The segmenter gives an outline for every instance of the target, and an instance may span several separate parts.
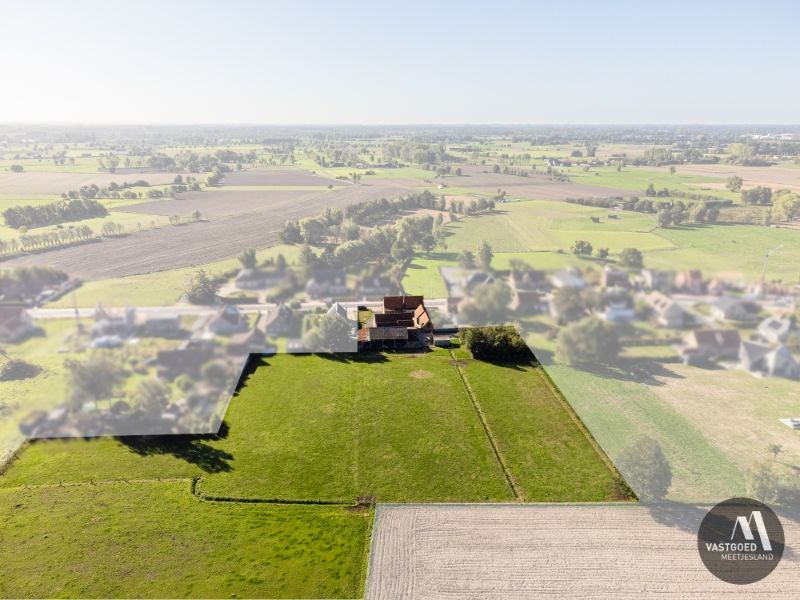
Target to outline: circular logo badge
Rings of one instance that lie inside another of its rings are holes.
[[[771,509],[762,503],[748,498],[732,498],[714,506],[703,519],[698,532],[698,548],[702,561],[711,573],[723,581],[734,584],[748,584],[761,580],[770,574],[781,560],[784,549],[784,531],[779,519]]]

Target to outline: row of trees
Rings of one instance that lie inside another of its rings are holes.
[[[71,227],[38,234],[24,234],[15,239],[7,240],[0,240],[0,255],[13,255],[23,252],[39,251],[45,249],[66,246],[90,240],[96,236],[89,226],[83,225],[76,227]]]
[[[108,215],[107,209],[97,200],[79,198],[75,199],[61,200],[56,202],[34,206],[30,205],[10,207],[2,212],[6,225],[15,229],[23,227],[32,228],[97,217],[104,217]]]

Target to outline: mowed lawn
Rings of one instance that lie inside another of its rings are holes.
[[[343,507],[298,506],[201,502],[191,495],[189,481],[128,484],[124,483],[21,489],[0,489],[0,512],[3,521],[0,542],[0,597],[136,597],[159,598],[184,597],[354,598],[363,596],[364,558],[372,524],[372,511],[349,512]]]

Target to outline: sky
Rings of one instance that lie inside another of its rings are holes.
[[[64,1],[0,0],[0,122],[131,123],[373,124],[724,123],[800,123],[800,100],[796,27],[800,20],[800,1],[749,2],[704,0],[659,2],[586,1],[510,2],[367,2],[147,0]]]

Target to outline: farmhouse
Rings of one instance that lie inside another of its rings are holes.
[[[16,342],[21,340],[35,331],[33,320],[22,304],[2,304],[0,307],[0,342]]]
[[[431,345],[433,341],[433,325],[422,296],[386,296],[384,300],[383,312],[375,312],[369,320],[358,332],[358,350],[407,349],[421,349]]]

